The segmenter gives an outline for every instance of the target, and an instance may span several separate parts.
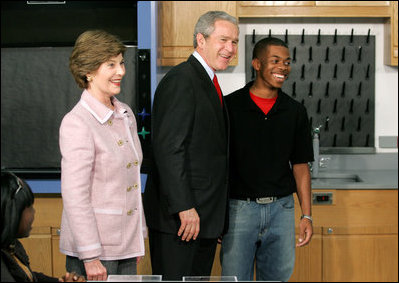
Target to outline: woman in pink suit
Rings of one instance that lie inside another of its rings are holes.
[[[65,268],[86,275],[88,280],[106,280],[108,274],[136,274],[138,261],[145,253],[144,240],[146,229],[141,197],[140,167],[142,160],[142,153],[135,117],[130,107],[114,97],[121,92],[121,81],[125,73],[125,69],[123,56],[126,48],[117,37],[100,30],[86,31],[78,37],[70,58],[70,69],[78,85],[84,90],[78,103],[63,119],[60,128],[60,148],[62,156],[61,167],[61,190],[63,201],[63,210],[61,226],[60,251],[67,255]]]

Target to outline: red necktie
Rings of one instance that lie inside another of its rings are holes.
[[[219,98],[221,102],[222,107],[223,105],[222,94],[217,78],[216,74],[215,73],[213,80],[213,82],[217,91]]]

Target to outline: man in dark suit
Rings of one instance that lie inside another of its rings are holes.
[[[183,276],[210,276],[218,238],[223,232],[226,214],[228,169],[228,116],[217,79],[214,71],[225,70],[237,52],[239,31],[236,19],[224,12],[212,11],[201,16],[196,24],[194,34],[194,52],[186,61],[171,69],[160,82],[155,93],[152,114],[152,123],[153,169],[149,176],[144,196],[144,205],[149,234],[151,259],[153,274],[161,274],[165,280],[181,280]]]

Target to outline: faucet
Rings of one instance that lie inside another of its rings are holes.
[[[322,125],[318,125],[320,126],[313,128],[312,132],[313,140],[313,145],[314,161],[311,167],[312,173],[312,178],[316,178],[318,177],[319,169],[319,163],[320,155],[319,150],[320,134],[320,130],[322,127]]]
[[[319,169],[320,167],[325,168],[327,167],[327,162],[331,159],[328,157],[324,158],[320,158],[320,129],[323,127],[321,123],[318,127],[313,128],[312,133],[313,139],[313,143],[314,161],[310,166],[312,174],[312,178],[317,178],[319,173]],[[328,122],[330,117],[326,117],[326,122]]]

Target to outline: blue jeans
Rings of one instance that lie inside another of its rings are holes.
[[[229,218],[229,230],[223,237],[220,257],[222,266],[222,276],[230,276],[235,275],[239,281],[248,281],[253,280],[254,266],[254,260],[256,264],[256,279],[264,281],[288,281],[293,272],[295,260],[295,226],[294,199],[292,194],[268,204],[259,204],[254,201],[250,201],[230,199]]]

